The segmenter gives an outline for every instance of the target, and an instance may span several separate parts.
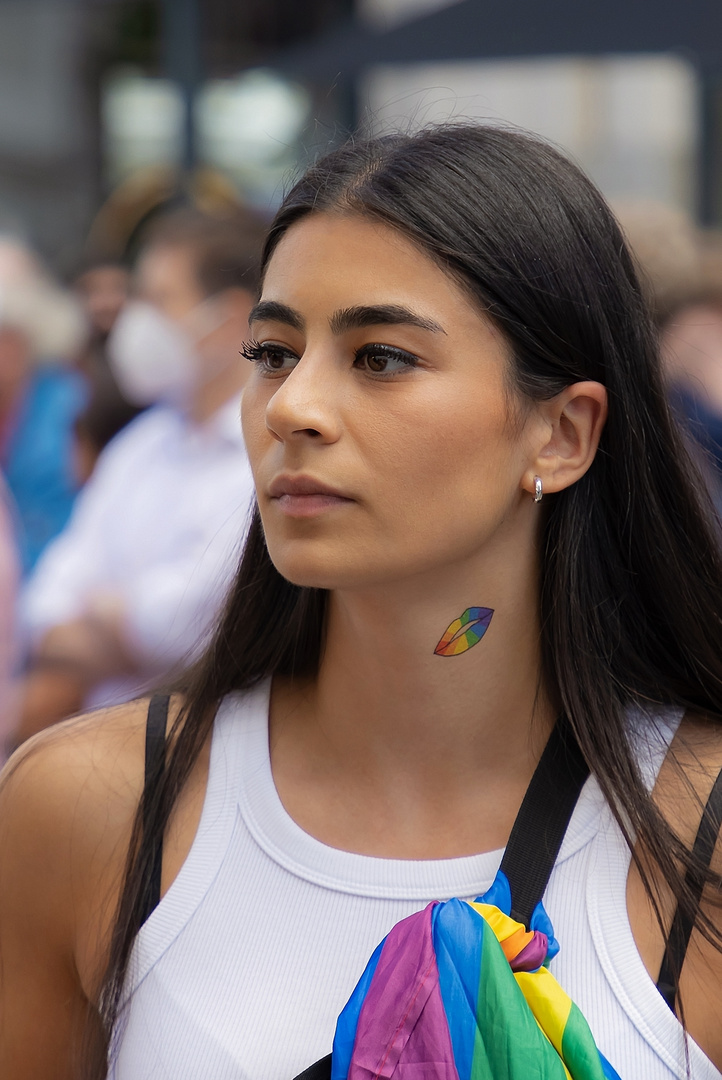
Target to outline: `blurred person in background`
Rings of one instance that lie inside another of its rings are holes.
[[[640,281],[657,326],[661,323],[678,302],[681,295],[698,280],[700,269],[700,233],[689,215],[681,209],[660,201],[635,199],[615,201],[613,208],[631,249],[640,274]]]
[[[17,720],[17,694],[13,681],[17,656],[17,643],[15,630],[16,600],[20,569],[16,549],[7,489],[3,478],[0,473],[0,768],[5,761]]]
[[[85,335],[82,315],[73,298],[48,279],[29,251],[16,241],[4,240],[0,242],[0,462],[11,497],[22,571],[27,576],[49,541],[59,533],[68,521],[78,488],[73,468],[73,425],[84,403],[86,390],[83,378],[69,366]]]
[[[78,360],[78,366],[87,378],[89,386],[87,403],[74,423],[74,463],[76,479],[81,484],[87,482],[103,449],[115,435],[142,411],[143,407],[131,403],[120,389],[108,361],[107,342],[114,325],[129,296],[130,284],[130,271],[121,261],[101,255],[87,257],[74,276],[73,288],[85,313],[89,330],[85,347]]]
[[[187,210],[157,223],[140,255],[135,274],[136,297],[118,318],[109,343],[109,356],[117,382],[127,399],[140,406],[158,403],[126,427],[103,452],[66,531],[45,554],[25,592],[22,607],[24,625],[31,641],[30,665],[24,685],[19,741],[86,704],[119,703],[161,678],[199,647],[221,604],[245,530],[253,487],[239,423],[240,394],[250,367],[238,353],[255,295],[262,229],[250,215],[220,220]]]
[[[129,269],[120,261],[99,256],[94,258],[89,257],[75,275],[73,282],[73,287],[89,321],[90,333],[88,348],[89,354],[99,344],[105,343],[129,295],[131,281]]]
[[[699,462],[711,488],[718,510],[722,509],[722,236],[698,229],[690,218],[678,209],[652,202],[620,204],[616,209],[635,255],[655,318],[670,401],[683,425],[705,452]]]
[[[98,366],[90,375],[86,404],[75,420],[73,427],[73,448],[72,461],[76,483],[81,486],[87,483],[103,450],[113,438],[144,410],[128,402],[120,390],[109,366]]]
[[[699,240],[697,272],[668,303],[659,318],[662,355],[670,385],[673,402],[694,435],[712,458],[720,475],[719,485],[722,489],[722,239],[712,233],[702,233]]]

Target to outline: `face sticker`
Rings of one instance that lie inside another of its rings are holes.
[[[494,610],[486,607],[470,607],[463,612],[461,616],[453,621],[448,627],[434,650],[435,655],[448,657],[459,655],[467,651],[479,642],[490,625]]]

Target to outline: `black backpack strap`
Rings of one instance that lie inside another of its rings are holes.
[[[677,907],[672,923],[657,982],[657,988],[671,1010],[675,1012],[679,981],[695,920],[696,914],[700,906],[705,882],[699,873],[687,872],[686,885],[692,890],[694,899],[694,912],[690,914],[683,912]],[[705,868],[710,868],[722,822],[722,771],[716,779],[703,811],[693,848],[693,854]]]
[[[146,723],[144,792],[148,790],[151,784],[157,784],[162,777],[165,765],[166,732],[170,695],[156,694],[150,700]],[[163,836],[158,836],[153,839],[152,859],[149,864],[149,870],[143,891],[145,899],[142,922],[146,921],[160,901],[163,848]],[[147,804],[144,808],[143,829],[146,834],[150,826]]]
[[[589,774],[589,768],[563,715],[554,727],[529,785],[510,835],[500,867],[510,885],[512,902],[511,917],[528,927],[533,911],[543,896],[581,790]]]
[[[332,1055],[328,1055],[313,1064],[297,1076],[294,1080],[330,1080],[331,1074]]]

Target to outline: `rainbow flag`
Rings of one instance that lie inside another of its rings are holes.
[[[337,1024],[332,1057],[332,1080],[519,1080],[620,1080],[616,1072],[600,1053],[582,1013],[543,964],[557,947],[546,912],[539,904],[531,925],[545,925],[549,932],[526,928],[482,897],[474,903],[454,899],[431,905],[397,924],[375,951]],[[498,880],[485,898],[499,897]]]

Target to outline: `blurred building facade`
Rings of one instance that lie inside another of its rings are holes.
[[[560,145],[583,167],[610,199],[651,198],[695,212],[697,197],[696,163],[700,131],[700,89],[696,68],[681,54],[646,55],[561,56],[430,63],[387,64],[370,67],[359,82],[360,111],[373,132],[452,119],[474,118],[511,124],[532,130]],[[454,0],[358,0],[358,13],[369,25],[382,30],[400,26],[422,15],[451,7]],[[649,19],[654,19],[654,4],[649,5]]]
[[[694,212],[697,193],[695,168],[698,138],[698,86],[694,68],[683,59],[672,56],[649,56],[640,58],[612,57],[600,59],[566,58],[409,65],[403,68],[386,65],[372,69],[362,81],[360,94],[369,128],[376,131],[453,119],[475,118],[519,126],[541,134],[569,152],[611,200],[650,197]]]
[[[168,76],[173,34],[171,24],[193,7],[197,21],[197,62],[202,91],[196,104],[199,151],[204,159],[259,204],[269,200],[280,176],[296,161],[302,131],[312,115],[326,112],[333,126],[334,104],[314,108],[308,92],[262,68],[265,59],[289,43],[313,34],[349,11],[349,0],[245,0],[240,4],[221,0],[129,0],[0,0],[0,233],[16,234],[34,245],[61,271],[71,270],[100,205],[117,186],[144,169],[177,168],[182,158],[182,91]]]
[[[458,57],[434,58],[432,41],[415,62],[412,49],[401,63],[384,45],[383,32],[408,29],[428,14],[453,18],[464,5],[457,0],[125,0],[0,0],[0,232],[20,232],[62,270],[71,267],[100,207],[113,195],[99,231],[108,238],[108,217],[123,221],[115,232],[128,231],[129,202],[144,212],[154,199],[170,197],[178,184],[179,170],[191,160],[206,171],[198,183],[217,198],[224,185],[264,211],[272,209],[294,169],[356,127],[378,131],[453,118],[473,117],[514,124],[540,132],[570,152],[612,199],[656,198],[722,223],[722,79],[710,80],[688,47],[616,53],[613,33],[600,54],[533,55],[513,42],[500,51],[484,33]],[[379,55],[354,64],[355,37],[371,30],[379,37]],[[652,30],[661,10],[656,0],[646,0],[647,18]],[[325,64],[316,64],[313,42],[327,40]],[[701,0],[691,0],[690,15],[691,21],[705,8]],[[700,196],[700,169],[706,170],[707,192]],[[709,131],[717,131],[717,143],[709,149]]]
[[[100,195],[98,168],[98,133],[92,98],[87,87],[89,46],[92,23],[76,0],[1,0],[0,5],[0,232],[16,233],[40,244],[46,254],[62,260],[85,229]]]

